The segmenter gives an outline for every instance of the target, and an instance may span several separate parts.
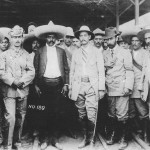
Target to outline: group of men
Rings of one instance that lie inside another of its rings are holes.
[[[81,149],[88,146],[93,146],[96,134],[96,129],[99,129],[97,122],[99,109],[104,106],[99,105],[101,101],[107,102],[107,109],[105,110],[108,114],[106,126],[107,135],[106,140],[109,145],[114,144],[118,136],[120,143],[119,149],[125,149],[128,144],[127,135],[129,128],[138,131],[141,129],[140,137],[146,142],[148,142],[147,132],[149,120],[149,96],[150,56],[149,52],[150,44],[150,28],[145,28],[136,35],[131,35],[130,45],[125,49],[124,45],[118,40],[121,32],[117,32],[115,28],[110,27],[105,29],[105,32],[98,28],[92,32],[87,25],[81,26],[79,30],[74,33],[72,28],[54,24],[51,20],[47,25],[37,26],[34,24],[30,24],[28,34],[24,34],[23,28],[17,25],[10,29],[6,36],[3,32],[0,35],[0,48],[2,52],[0,56],[1,105],[0,109],[1,117],[5,120],[0,124],[1,132],[3,149],[7,150],[16,149],[21,146],[21,137],[27,109],[27,101],[31,101],[36,97],[29,95],[37,95],[40,101],[43,111],[40,119],[43,125],[41,128],[45,140],[41,144],[41,149],[45,149],[50,144],[59,150],[64,148],[59,142],[59,133],[61,130],[61,111],[62,98],[71,100],[78,111],[78,122],[82,131],[84,138],[78,148]],[[138,119],[140,126],[133,126]],[[142,46],[143,41],[146,43],[144,49]],[[8,47],[4,50],[2,49]]]

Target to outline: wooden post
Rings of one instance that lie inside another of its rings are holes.
[[[135,24],[136,26],[139,25],[139,9],[140,3],[139,5],[139,0],[135,0]]]
[[[119,0],[117,0],[116,3],[116,27],[118,33],[119,31]]]

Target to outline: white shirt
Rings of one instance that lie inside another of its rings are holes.
[[[58,62],[57,51],[56,53],[56,48],[55,46],[51,46],[51,47],[46,44],[47,48],[47,62],[46,69],[44,75],[44,77],[50,78],[54,78],[62,76],[61,75],[60,70]]]
[[[133,54],[134,58],[136,58],[139,52],[138,50],[133,50]]]

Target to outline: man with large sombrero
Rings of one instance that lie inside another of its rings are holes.
[[[79,121],[81,124],[81,128],[84,135],[84,139],[82,143],[77,147],[79,148],[83,148],[90,145],[92,146],[94,141],[96,125],[97,120],[98,104],[98,100],[102,98],[103,98],[104,94],[105,86],[105,80],[104,65],[102,53],[94,46],[89,41],[94,39],[94,35],[90,30],[88,26],[82,26],[79,31],[75,32],[75,36],[79,39],[81,43],[81,47],[76,51],[74,53],[72,59],[70,71],[70,87],[69,95],[70,99],[74,100],[79,113]]]
[[[132,61],[132,57],[130,52],[120,47],[117,43],[119,33],[117,32],[115,28],[111,27],[105,29],[105,34],[104,39],[106,39],[108,44],[109,50],[103,52],[106,71],[106,81],[108,96],[108,108],[109,124],[108,128],[110,134],[107,140],[107,144],[112,145],[110,144],[114,144],[115,137],[116,133],[116,126],[119,125],[119,129],[121,136],[121,144],[119,149],[123,149],[127,147],[126,135],[127,129],[128,112],[129,100],[129,96],[133,88],[134,78],[133,66]]]
[[[46,46],[43,47],[38,50],[35,56],[35,65],[36,75],[35,80],[37,93],[41,96],[41,100],[43,104],[45,107],[45,112],[41,118],[43,122],[42,123],[42,124],[47,126],[43,127],[44,128],[46,133],[50,133],[52,136],[51,144],[57,148],[62,150],[62,146],[58,143],[58,133],[60,126],[59,120],[60,118],[61,94],[66,94],[68,89],[69,77],[69,70],[65,51],[62,49],[56,46],[56,40],[64,37],[66,33],[66,27],[59,25],[55,25],[51,20],[48,25],[45,25],[37,27],[34,31],[36,37],[47,40],[46,41]],[[42,149],[46,148],[50,141],[47,139],[41,146]],[[50,136],[45,134],[44,136]]]

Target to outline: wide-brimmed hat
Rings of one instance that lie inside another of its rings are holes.
[[[150,33],[150,24],[149,26],[145,26],[140,32],[139,31],[137,35],[140,40],[144,41],[144,37],[146,33]]]
[[[121,34],[121,32],[117,32],[116,29],[117,28],[111,27],[105,29],[105,34],[103,38],[106,39],[108,39]]]
[[[67,27],[67,31],[66,36],[74,37],[74,33],[72,28],[71,27]]]
[[[61,25],[56,25],[51,21],[47,24],[49,25],[43,25],[38,27],[34,30],[35,36],[42,39],[46,39],[47,34],[52,33],[56,34],[56,35],[58,39],[63,38],[66,34],[66,27]]]
[[[118,36],[118,42],[123,42],[123,40],[122,36]]]
[[[11,37],[18,36],[23,36],[24,32],[24,29],[18,25],[15,25],[11,30],[9,33],[9,34]]]
[[[100,35],[104,36],[105,34],[106,33],[99,28],[98,28],[93,31],[94,35]]]
[[[81,32],[88,32],[89,35],[91,35],[91,40],[94,39],[95,36],[94,36],[93,32],[91,32],[89,27],[87,26],[81,26],[79,30],[75,32],[75,37],[79,39],[79,36]]]
[[[2,28],[1,26],[0,31],[3,35],[5,39],[5,36],[10,42],[11,39],[10,34],[9,34],[11,30],[11,28],[3,27]]]
[[[4,37],[2,33],[0,31],[0,43],[3,41]]]

